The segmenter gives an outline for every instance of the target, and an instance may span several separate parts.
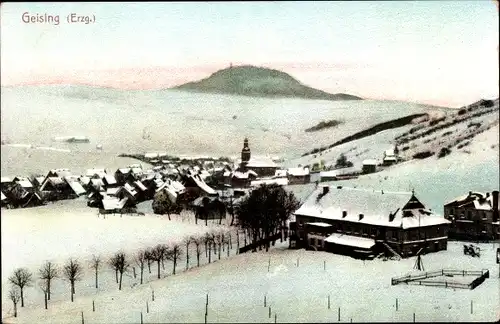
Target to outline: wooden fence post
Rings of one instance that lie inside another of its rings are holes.
[[[269,318],[271,318],[271,306],[269,306]]]
[[[93,308],[93,312],[95,312],[95,303],[93,299],[92,304]]]
[[[415,313],[413,313],[413,323],[415,323]]]
[[[324,270],[326,270],[326,261],[324,261]]]
[[[396,311],[398,311],[398,298],[396,298]]]
[[[473,302],[471,299],[471,314],[473,314]]]
[[[264,307],[267,307],[267,300],[266,302],[267,297],[265,294],[264,299]]]
[[[277,315],[275,312],[275,319],[274,323],[277,323]]]
[[[340,323],[340,306],[338,309],[338,320]]]
[[[328,309],[330,309],[330,295],[328,295]]]
[[[152,290],[152,301],[154,301],[154,290]]]
[[[140,315],[140,324],[143,324],[143,314],[141,310]]]
[[[269,257],[268,264],[268,272],[270,272],[271,257]]]
[[[84,319],[83,310],[81,313],[81,320],[82,324],[84,324]]]
[[[148,314],[149,312],[149,305],[147,300],[146,302],[146,308]]]

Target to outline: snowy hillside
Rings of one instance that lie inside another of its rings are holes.
[[[252,153],[259,155],[277,155],[286,158],[293,158],[318,145],[326,145],[337,139],[384,121],[430,110],[436,108],[410,103],[368,100],[346,101],[334,101],[291,99],[275,99],[225,95],[192,93],[172,90],[156,91],[127,91],[79,86],[36,86],[31,87],[2,88],[2,106],[1,123],[2,141],[12,144],[24,144],[62,149],[66,151],[54,151],[2,145],[1,172],[5,175],[12,176],[34,172],[44,172],[55,167],[66,167],[76,172],[95,167],[111,167],[112,161],[119,153],[136,153],[164,151],[172,155],[190,155],[231,156],[239,154],[244,136],[249,136]],[[341,119],[344,123],[327,131],[309,133],[304,131],[321,120]],[[83,135],[89,137],[90,144],[70,144],[51,141],[53,137]],[[144,131],[151,135],[150,139],[142,139]],[[96,144],[102,144],[102,151],[96,151]]]

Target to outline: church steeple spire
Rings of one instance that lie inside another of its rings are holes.
[[[243,147],[241,153],[241,160],[242,164],[246,164],[250,159],[251,155],[251,151],[250,151],[248,138],[245,138],[244,141]]]

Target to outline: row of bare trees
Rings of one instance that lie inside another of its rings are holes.
[[[49,261],[45,262],[39,270],[39,285],[44,294],[45,307],[47,310],[47,301],[50,300],[51,294],[51,282],[57,278],[63,278],[69,281],[71,292],[71,301],[73,301],[73,297],[75,293],[75,282],[81,279],[83,274],[83,269],[81,264],[75,259],[70,259],[63,267],[61,273],[55,264]],[[20,301],[21,303],[21,307],[24,307],[24,289],[33,285],[33,274],[26,268],[17,268],[14,272],[8,279],[12,287],[9,293],[9,297],[13,303],[14,307],[14,316],[17,317],[17,306]]]
[[[133,269],[134,279],[136,275],[135,266],[139,268],[140,284],[144,284],[144,272],[146,267],[151,275],[151,266],[156,264],[157,270],[157,278],[161,279],[161,269],[165,270],[165,261],[173,261],[172,275],[176,275],[176,270],[185,253],[186,271],[190,265],[190,247],[194,247],[198,268],[200,264],[200,258],[203,252],[203,245],[208,263],[212,263],[212,254],[217,255],[219,260],[226,249],[228,258],[233,245],[231,230],[218,229],[199,235],[191,235],[184,239],[182,243],[160,244],[153,247],[140,250],[129,256],[123,251],[115,253],[107,262],[100,256],[94,254],[90,262],[90,267],[93,271],[95,276],[95,288],[99,288],[99,273],[105,264],[115,271],[115,277],[119,290],[121,290],[123,275]],[[38,271],[38,285],[44,294],[45,309],[47,309],[47,303],[51,298],[51,287],[55,279],[65,279],[70,285],[71,302],[74,302],[75,288],[75,283],[83,278],[84,265],[75,259],[69,259],[60,270],[54,262],[46,261]],[[24,308],[24,290],[33,285],[33,274],[26,268],[17,268],[8,279],[12,287],[8,295],[14,306],[14,316],[17,317],[17,308],[19,301]],[[239,234],[236,235],[237,249],[239,248]]]

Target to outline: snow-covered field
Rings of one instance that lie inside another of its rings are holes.
[[[202,235],[207,232],[222,230],[230,231],[225,225],[220,225],[213,221],[206,226],[201,220],[195,225],[194,216],[188,212],[183,212],[181,216],[173,215],[171,221],[165,216],[147,214],[143,216],[123,215],[107,215],[98,217],[97,209],[88,208],[83,199],[63,201],[36,208],[8,210],[2,209],[2,309],[6,310],[9,286],[7,279],[15,268],[26,267],[34,274],[34,279],[38,282],[38,270],[45,261],[51,261],[60,266],[70,258],[77,258],[87,268],[92,255],[99,255],[107,262],[114,252],[124,251],[129,257],[138,250],[161,244],[180,243],[184,251],[183,239],[192,235]],[[26,292],[26,305],[38,305],[39,299],[43,300],[43,293],[35,283],[34,288],[29,288]],[[82,287],[77,286],[77,296],[96,293],[92,286],[92,271],[88,270],[85,277],[88,282],[82,282]],[[110,286],[114,289],[117,285],[105,282],[99,291],[106,291]],[[54,285],[55,291],[65,291],[64,283]],[[233,232],[233,249],[230,254],[236,254],[236,234]],[[191,251],[192,255],[191,265],[196,264],[195,252]],[[185,259],[179,266],[181,270],[186,264]],[[201,263],[207,262],[207,258],[203,255]],[[191,243],[190,250],[195,248]],[[130,284],[125,279],[125,285]],[[226,257],[227,253],[220,255]],[[104,268],[110,268],[105,264]]]
[[[15,176],[20,173],[45,172],[53,168],[68,168],[76,172],[99,166],[107,168],[115,167],[111,160],[121,153],[139,153],[151,151],[165,151],[173,155],[189,155],[228,156],[239,155],[244,137],[248,135],[253,155],[278,155],[286,158],[295,157],[318,145],[327,145],[349,134],[387,120],[434,109],[430,107],[411,103],[367,100],[359,101],[335,101],[257,98],[211,94],[201,94],[172,91],[127,91],[79,86],[43,86],[33,87],[2,88],[2,108],[1,121],[2,139],[14,144],[24,144],[70,150],[65,152],[2,146],[1,172],[7,176]],[[344,123],[335,128],[320,132],[306,133],[304,129],[317,125],[321,120],[341,119]],[[84,135],[90,137],[90,144],[70,144],[51,141],[55,136]],[[142,139],[144,130],[151,136],[150,140]],[[96,151],[96,144],[102,144],[102,151]]]
[[[145,284],[83,297],[77,296],[73,304],[68,300],[50,302],[48,311],[43,309],[41,299],[39,305],[21,308],[18,318],[5,318],[6,322],[19,323],[81,323],[82,311],[86,323],[139,323],[141,314],[144,322],[204,322],[206,295],[209,295],[207,322],[254,322],[265,323],[280,322],[338,322],[340,308],[340,322],[412,322],[414,313],[416,321],[440,321],[453,322],[476,321],[492,321],[500,318],[500,280],[494,252],[498,244],[480,244],[482,254],[479,259],[463,255],[461,242],[449,242],[448,250],[423,256],[425,270],[455,269],[474,270],[488,269],[491,277],[474,290],[455,289],[406,285],[391,286],[391,277],[414,272],[415,257],[399,261],[385,261],[378,259],[366,262],[328,253],[299,250],[287,250],[285,246],[273,250],[269,253],[248,253]],[[95,302],[96,311],[92,312],[92,301]],[[156,298],[152,302],[152,289]],[[328,309],[328,296],[330,296],[330,309]],[[147,314],[146,301],[150,309]],[[396,298],[399,307],[396,311]]]

